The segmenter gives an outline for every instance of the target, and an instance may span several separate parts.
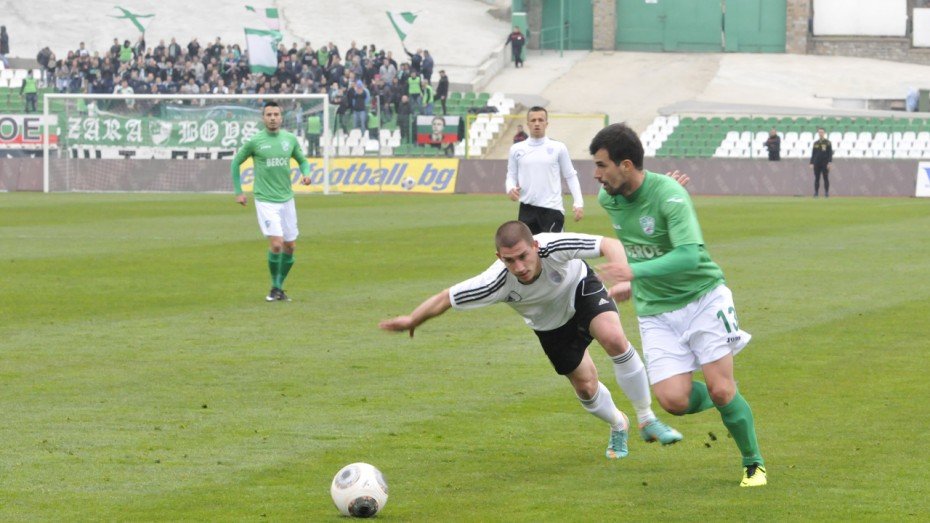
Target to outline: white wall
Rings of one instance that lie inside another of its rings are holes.
[[[913,47],[930,47],[930,9],[925,9],[915,8],[913,11]]]
[[[814,21],[813,26],[814,34],[818,36],[834,35],[877,36],[905,36],[907,21],[907,0],[814,0]]]

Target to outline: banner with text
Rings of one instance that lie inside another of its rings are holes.
[[[392,159],[346,158],[330,159],[330,190],[340,192],[405,192],[435,194],[454,194],[459,165],[459,159]],[[292,158],[291,163],[292,186],[295,192],[319,193],[323,191],[323,162],[318,159],[308,159],[310,167],[311,186],[300,185],[301,174],[296,162]],[[251,191],[254,179],[252,159],[250,158],[240,166],[242,187],[244,191]]]
[[[0,145],[9,146],[30,146],[41,147],[43,140],[43,115],[0,114]],[[57,116],[49,115],[49,128],[56,126],[58,121]],[[50,133],[49,142],[55,145],[58,141],[58,136]]]
[[[65,146],[78,145],[93,146],[93,145],[182,147],[193,148],[220,147],[238,148],[249,138],[260,130],[261,122],[256,119],[245,120],[229,119],[218,113],[212,118],[201,118],[198,113],[192,113],[187,120],[173,115],[171,119],[144,117],[101,116],[93,117],[68,117],[62,138]]]

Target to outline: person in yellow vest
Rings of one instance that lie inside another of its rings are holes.
[[[429,82],[424,79],[422,83],[423,99],[423,105],[424,107],[423,114],[428,115],[432,115],[433,111],[435,98],[434,91],[432,87]]]
[[[412,70],[410,76],[407,80],[408,84],[408,94],[413,114],[421,114],[422,93],[421,80],[418,73]]]
[[[36,80],[31,74],[24,77],[21,85],[20,94],[25,97],[25,113],[37,112],[36,103],[37,105],[37,95],[38,89]]]
[[[307,132],[308,148],[307,157],[314,157],[321,156],[320,151],[320,140],[322,133],[322,122],[320,113],[312,113],[307,118]]]

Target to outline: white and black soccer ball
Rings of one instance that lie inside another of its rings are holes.
[[[388,486],[381,472],[375,467],[367,463],[358,462],[347,465],[336,474],[331,485],[331,495],[334,503],[338,510],[345,516],[365,518],[374,516],[383,509],[388,499]]]
[[[405,177],[401,182],[401,187],[405,190],[409,191],[413,189],[416,184],[415,180],[409,177]]]

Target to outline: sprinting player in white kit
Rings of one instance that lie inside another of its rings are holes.
[[[520,202],[518,220],[527,224],[534,235],[543,232],[562,232],[565,220],[562,185],[563,177],[573,197],[573,215],[576,222],[582,219],[584,203],[579,181],[564,143],[547,138],[548,114],[545,108],[534,106],[527,111],[527,124],[530,138],[512,145],[509,152],[505,191],[511,200]]]
[[[509,221],[500,226],[495,237],[498,260],[481,274],[445,289],[422,302],[411,314],[382,321],[379,326],[384,330],[413,332],[419,325],[451,308],[472,309],[496,303],[506,303],[522,316],[527,325],[534,331],[556,372],[567,377],[584,409],[610,425],[610,436],[605,456],[610,459],[624,458],[628,453],[629,419],[615,406],[608,388],[599,381],[596,367],[586,347],[596,338],[612,360],[616,380],[636,410],[640,433],[644,440],[672,444],[682,439],[681,434],[658,420],[651,408],[651,396],[644,364],[624,333],[616,306],[602,283],[583,259],[605,256],[610,263],[626,264],[626,255],[620,242],[612,238],[582,234],[562,233],[544,233],[533,236],[527,226],[519,221]],[[610,291],[621,299],[629,299],[629,284],[620,284]]]

